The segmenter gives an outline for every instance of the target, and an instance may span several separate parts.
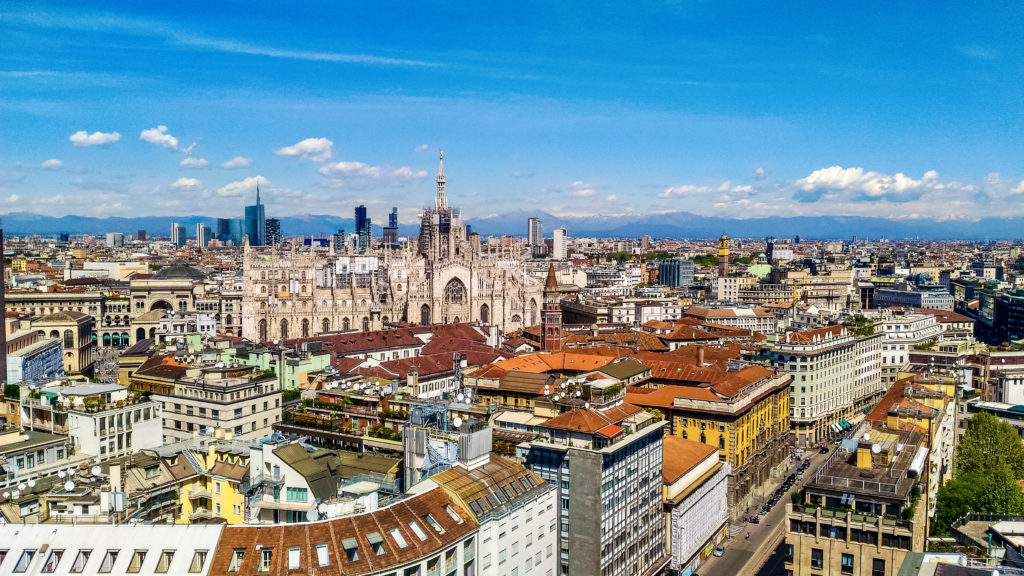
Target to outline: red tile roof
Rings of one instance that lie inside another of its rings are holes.
[[[673,483],[718,450],[715,447],[698,442],[689,440],[676,436],[668,435],[663,440],[663,479],[666,484]]]

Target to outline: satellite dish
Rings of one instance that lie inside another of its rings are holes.
[[[93,476],[98,476],[101,474],[102,470],[100,466],[97,465],[92,467],[90,471]]]
[[[864,435],[864,439],[865,441],[869,441],[870,440],[870,436],[869,433],[865,433]]]
[[[8,491],[6,491],[2,493],[3,498],[9,498],[11,495],[12,494]]]
[[[453,423],[456,428],[460,428],[463,422],[461,418],[461,417],[456,416],[453,421]]]
[[[317,511],[322,514],[326,513],[327,509],[326,505],[322,503],[317,505]]]
[[[70,468],[66,471],[69,476],[73,476],[76,475],[76,471],[74,468]]]
[[[872,445],[871,450],[873,454],[880,454],[881,450],[881,446],[877,443]]]
[[[278,345],[280,341],[276,339],[272,341],[274,345]]]
[[[36,486],[36,482],[34,479],[30,479],[27,483],[30,488],[34,488]]]
[[[581,397],[582,393],[582,391],[578,390],[575,392],[575,396],[577,397]]]
[[[460,402],[464,402],[465,400],[465,395],[461,393],[460,392],[457,396],[458,401]]]
[[[24,483],[19,483],[16,487],[20,490],[25,490],[26,488],[26,484]]]
[[[66,476],[66,472],[62,470],[61,470],[57,472],[58,477],[62,479]]]
[[[316,521],[318,518],[318,512],[316,509],[312,509],[307,511],[306,516],[307,520],[311,522]]]
[[[31,437],[27,434],[24,434],[22,437],[23,441],[29,441]]]
[[[585,402],[585,408],[588,409],[590,408],[590,404],[589,402]]]
[[[15,499],[19,498],[21,494],[20,491],[16,490],[12,493],[11,497]]]
[[[64,485],[65,490],[69,492],[75,488],[75,484],[71,481],[69,479]]]

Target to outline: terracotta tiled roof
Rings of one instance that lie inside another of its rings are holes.
[[[269,570],[260,574],[278,575],[315,573],[322,576],[358,575],[382,572],[439,553],[459,543],[479,528],[476,519],[451,496],[441,489],[434,489],[373,512],[322,522],[257,526],[228,526],[224,528],[211,560],[209,575],[227,575],[234,549],[245,551],[238,574],[257,574],[262,550],[272,550]],[[288,570],[288,550],[293,547],[299,547],[300,566],[298,570]],[[327,566],[318,566],[316,545],[327,545],[328,561]],[[426,536],[422,541],[409,525],[414,521]],[[397,529],[405,545],[401,545],[390,532]],[[353,547],[357,554],[351,561],[345,547]],[[426,518],[428,514],[443,530],[437,531]],[[460,520],[454,520],[447,510],[452,511]]]
[[[786,334],[786,342],[793,343],[806,343],[821,342],[841,337],[847,332],[845,327],[841,325],[835,325],[826,327]]]
[[[643,410],[639,407],[631,404],[625,403],[618,406],[601,411],[589,409],[574,409],[550,419],[542,425],[543,427],[595,433],[611,424],[619,424],[627,417]]]
[[[663,439],[663,479],[666,484],[670,484],[680,478],[717,450],[714,446],[704,444],[700,442],[688,440],[677,436],[669,435]]]

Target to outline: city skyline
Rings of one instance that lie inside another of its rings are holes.
[[[727,6],[656,4],[637,5],[625,23],[597,6],[581,16],[569,6],[536,5],[505,12],[498,8],[404,6],[399,19],[367,7],[316,6],[321,18],[285,18],[276,8],[257,6],[245,16],[185,5],[91,11],[73,5],[43,4],[9,10],[0,27],[13,42],[0,60],[6,91],[0,106],[0,135],[13,144],[0,151],[0,213],[32,212],[50,216],[233,215],[261,183],[268,212],[278,217],[324,214],[346,217],[361,203],[378,223],[397,205],[403,226],[430,200],[438,150],[448,151],[449,193],[470,220],[516,212],[523,198],[542,200],[537,207],[558,217],[654,214],[675,211],[730,218],[842,215],[945,220],[1022,215],[1023,188],[1021,6],[921,9],[875,5],[847,9],[809,4],[781,14],[756,5]]]

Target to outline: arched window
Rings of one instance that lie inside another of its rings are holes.
[[[120,341],[120,335],[117,333],[113,333],[110,337],[110,344],[115,347],[120,347],[121,342]]]
[[[309,336],[310,324],[308,319],[303,319],[301,324],[302,328],[302,338],[308,338]]]
[[[517,314],[518,315],[513,315],[510,320],[514,324],[518,324],[522,322],[522,320],[521,316]]]
[[[537,303],[535,299],[530,299],[528,313],[530,325],[533,326],[538,324],[538,308]]]
[[[139,341],[146,339],[146,334],[145,329],[140,327],[136,331],[136,340]]]
[[[368,317],[363,317],[362,322],[362,332],[366,332],[370,330],[370,322]]]
[[[280,323],[280,338],[283,340],[288,338],[288,322],[286,319],[282,319]]]
[[[111,335],[108,333],[104,333],[102,337],[103,346],[106,347],[111,345],[112,341]]]
[[[330,331],[330,322],[328,318],[324,318],[322,321],[322,332],[326,333]]]
[[[232,325],[233,323],[233,317],[230,313],[225,316],[225,322],[223,322],[227,325]]]
[[[706,443],[706,434],[703,432],[701,432],[700,437],[700,442],[702,443]]]
[[[489,308],[487,304],[483,304],[480,309],[480,314],[479,318],[481,323],[485,324],[489,323]]]
[[[259,339],[262,343],[267,340],[267,320],[260,320],[258,326]]]
[[[421,313],[420,324],[427,325],[431,324],[431,312],[430,308],[427,304],[423,304],[420,311]]]
[[[457,305],[465,303],[467,299],[467,294],[465,286],[459,278],[454,278],[449,281],[444,290],[444,302],[447,304]]]
[[[265,294],[267,293],[267,289],[266,285],[261,285],[260,288],[260,292],[261,294]]]
[[[350,329],[350,322],[349,318],[345,317],[342,322],[342,330],[345,331],[349,331]]]
[[[125,332],[121,334],[121,345],[122,347],[127,346],[130,344],[130,338],[129,333]]]
[[[720,435],[719,437],[719,441],[718,445],[719,449],[724,450],[725,448],[725,439],[724,435]]]

